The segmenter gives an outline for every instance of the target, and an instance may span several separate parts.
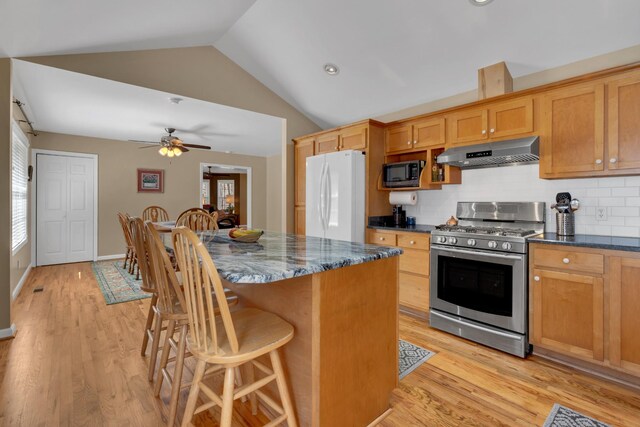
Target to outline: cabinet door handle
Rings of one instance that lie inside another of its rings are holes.
[[[564,264],[568,264],[570,263],[570,259],[568,258],[563,258],[563,260],[562,260]]]
[[[600,164],[602,164],[602,160],[601,159],[597,159],[596,158],[595,163],[599,165]]]
[[[486,134],[486,130],[484,128],[482,131],[482,135],[485,135]]]
[[[409,243],[412,245],[416,244],[415,243],[415,241],[411,240]]]
[[[337,147],[336,145],[335,150],[338,151],[340,147],[338,145]]]
[[[617,162],[617,158],[611,158],[610,160],[610,164],[611,163],[613,164]]]
[[[413,143],[411,141],[407,141],[407,145],[411,145]]]
[[[495,129],[491,128],[493,129],[490,129],[490,133],[492,134],[495,133]]]
[[[381,241],[384,241],[386,239],[383,237],[379,237],[380,242]]]
[[[540,277],[538,276],[534,276],[534,281],[538,282],[540,281]]]
[[[414,140],[413,143],[414,145],[417,144],[417,140]]]

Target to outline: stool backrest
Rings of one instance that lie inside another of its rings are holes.
[[[150,263],[156,283],[156,287],[158,295],[158,306],[162,312],[174,314],[181,314],[186,312],[186,305],[185,298],[171,260],[160,235],[151,222],[145,222],[145,229],[150,251]],[[179,302],[179,306],[176,306],[175,302]]]
[[[179,268],[181,272],[190,327],[191,345],[195,345],[200,352],[218,353],[222,345],[227,343],[230,351],[235,354],[239,349],[238,340],[222,283],[214,263],[206,248],[194,232],[185,227],[179,227],[172,230],[173,244]],[[220,316],[225,334],[219,334],[217,330],[216,314]],[[214,303],[214,297],[217,303],[218,312]]]
[[[157,222],[161,222],[170,221],[169,216],[166,210],[159,206],[150,206],[145,208],[142,214],[142,219],[145,221]]]

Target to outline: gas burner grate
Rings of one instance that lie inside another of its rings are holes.
[[[536,234],[534,230],[523,229],[519,228],[487,227],[460,226],[439,225],[435,228],[444,232],[476,234],[513,237],[524,237]]]

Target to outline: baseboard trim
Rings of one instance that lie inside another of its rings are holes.
[[[125,254],[112,254],[114,255],[110,255],[98,256],[96,260],[97,261],[102,261],[120,259],[125,258]]]
[[[4,329],[0,329],[0,340],[5,340],[14,338],[17,332],[17,328],[16,328],[15,324],[10,324],[12,325],[8,328]]]
[[[33,265],[29,264],[18,283],[15,289],[13,290],[12,295],[12,300],[13,302],[17,298],[20,293],[23,286],[26,281],[31,270]]]

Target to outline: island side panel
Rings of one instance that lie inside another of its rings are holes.
[[[391,393],[398,383],[398,256],[329,271],[314,275],[314,321],[317,325],[314,354],[318,351],[319,357],[314,364],[315,389],[320,396],[314,411],[314,419],[319,419],[319,426],[367,426],[388,409]]]
[[[224,285],[239,295],[239,307],[255,307],[276,314],[294,326],[294,338],[282,348],[280,352],[297,416],[299,426],[313,426],[312,419],[312,313],[312,275],[300,277],[271,283],[247,284],[240,284],[223,281]],[[269,385],[267,393],[274,397],[276,401],[280,402],[274,383]],[[268,359],[263,359],[265,365],[270,366]],[[266,411],[268,416],[274,416]]]

